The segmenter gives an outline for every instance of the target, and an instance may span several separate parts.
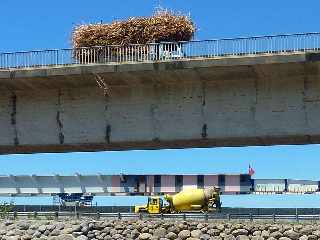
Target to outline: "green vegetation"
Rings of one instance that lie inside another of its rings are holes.
[[[11,201],[10,203],[4,202],[3,201],[0,205],[0,217],[3,218],[7,218],[10,212],[12,212],[14,208],[14,202]]]

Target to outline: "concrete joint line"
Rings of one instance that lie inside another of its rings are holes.
[[[207,124],[204,124],[202,128],[202,132],[201,135],[203,139],[206,139],[207,137],[207,128],[208,130]]]
[[[16,118],[17,112],[17,97],[15,93],[13,91],[11,98],[11,104],[12,108],[11,115],[11,125],[13,126],[14,134],[14,145],[19,145],[19,142],[17,128],[17,122]]]
[[[106,126],[105,135],[105,140],[108,144],[111,143],[111,125],[107,124]]]
[[[56,119],[58,130],[58,134],[59,142],[60,144],[64,144],[64,137],[65,139],[63,132],[63,124],[61,118],[61,98],[62,92],[61,94],[61,89],[59,89],[58,94],[58,103],[57,105],[58,109],[56,115]]]

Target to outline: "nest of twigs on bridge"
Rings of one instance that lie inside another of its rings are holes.
[[[143,44],[155,42],[160,42],[167,41],[165,42],[187,41],[191,40],[195,32],[195,26],[190,17],[180,14],[176,14],[166,10],[160,10],[150,17],[144,17],[130,18],[124,21],[116,21],[109,24],[90,24],[77,26],[74,30],[72,39],[74,48],[85,47],[115,45],[120,45],[125,46],[131,44]]]
[[[124,49],[127,46],[131,44],[143,44],[165,42],[170,42],[187,41],[191,40],[196,30],[195,26],[190,17],[180,14],[176,14],[166,10],[162,10],[156,12],[152,17],[144,17],[130,18],[124,21],[116,21],[109,24],[97,24],[79,25],[74,29],[72,37],[73,46],[75,49],[87,47],[103,46],[112,46],[107,48],[94,48],[94,51],[80,49],[75,51],[74,57],[81,62],[94,62],[101,61],[102,57],[100,56],[108,55],[108,60],[110,57],[110,51],[113,59],[121,59],[127,57],[123,55],[133,55],[137,51],[141,54],[146,55],[149,50],[144,48],[143,52],[130,47],[128,54],[128,48]],[[121,47],[111,47],[115,45],[120,46]]]

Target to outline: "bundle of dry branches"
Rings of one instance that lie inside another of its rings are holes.
[[[162,10],[157,12],[152,17],[147,17],[131,18],[125,21],[118,21],[108,24],[98,24],[80,25],[74,29],[72,39],[74,48],[85,47],[115,45],[120,45],[124,46],[130,44],[143,44],[155,42],[170,41],[188,41],[193,37],[195,30],[194,24],[190,18],[186,16]]]

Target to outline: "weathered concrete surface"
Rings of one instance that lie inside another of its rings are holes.
[[[4,71],[0,71],[0,153],[85,151],[106,150],[175,148],[198,147],[320,143],[320,66],[318,53],[298,54],[267,55],[246,57],[233,57],[217,59],[197,59],[185,61],[113,65],[70,66],[54,68]],[[108,86],[110,95],[104,96],[103,90],[96,86],[96,74],[103,79]]]

